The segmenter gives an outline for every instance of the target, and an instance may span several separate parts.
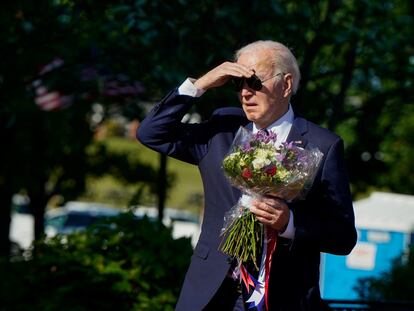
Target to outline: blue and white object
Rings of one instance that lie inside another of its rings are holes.
[[[349,256],[337,256],[329,254],[322,254],[321,263],[321,279],[320,284],[322,297],[325,299],[354,300],[359,298],[355,288],[360,278],[377,277],[383,272],[390,270],[394,259],[399,259],[403,260],[407,253],[411,244],[414,231],[414,196],[390,193],[374,192],[368,198],[354,202],[355,218],[359,241]]]

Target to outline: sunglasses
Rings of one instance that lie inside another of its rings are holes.
[[[246,82],[247,86],[255,91],[258,91],[262,89],[263,85],[263,83],[277,76],[284,74],[285,73],[280,72],[280,73],[274,75],[266,79],[262,80],[259,79],[255,74],[248,78],[233,77],[232,80],[234,87],[237,92],[241,91],[243,87],[245,82]]]

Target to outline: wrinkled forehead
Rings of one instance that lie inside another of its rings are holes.
[[[237,60],[237,63],[241,64],[249,68],[249,69],[253,69],[257,74],[266,74],[272,71],[274,63],[269,52],[267,51],[258,51],[256,52],[248,52],[241,54]]]

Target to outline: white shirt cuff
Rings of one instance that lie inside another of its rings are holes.
[[[197,81],[196,80],[191,78],[187,78],[180,86],[178,89],[178,94],[181,95],[185,95],[193,97],[199,97],[203,95],[205,91],[204,89],[199,89],[194,86],[193,82]]]
[[[279,233],[279,236],[285,238],[289,239],[293,239],[294,237],[295,231],[294,222],[294,218],[293,213],[290,209],[290,215],[288,225],[286,229],[283,233]]]

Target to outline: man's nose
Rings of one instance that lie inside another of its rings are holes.
[[[245,80],[242,86],[241,92],[241,96],[248,96],[253,94],[253,90],[250,88],[246,82]]]

